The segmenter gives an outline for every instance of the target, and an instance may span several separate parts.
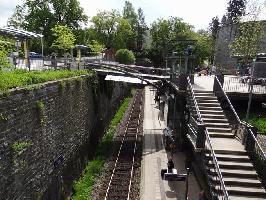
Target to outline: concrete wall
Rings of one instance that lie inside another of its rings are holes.
[[[94,84],[95,77],[83,76],[85,77],[72,78],[61,81],[50,82],[34,88],[18,89],[11,91],[7,97],[0,99],[0,170],[1,174],[0,179],[0,199],[62,199],[70,193],[72,180],[78,178],[89,156],[93,151],[98,140],[103,131],[114,114],[121,101],[128,91],[127,86],[121,83],[105,82],[101,77],[98,83]]]
[[[237,62],[237,58],[232,58],[230,55],[229,45],[233,42],[238,33],[238,27],[235,25],[226,25],[221,27],[218,31],[217,36],[215,47],[215,55],[214,59],[216,64],[222,66],[223,68],[232,69],[236,67]],[[262,52],[266,53],[266,37],[265,35],[261,43],[261,48],[260,52]],[[266,33],[266,21],[264,21],[264,30]]]

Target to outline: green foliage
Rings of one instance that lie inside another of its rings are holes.
[[[66,78],[83,75],[91,74],[91,71],[85,70],[81,70],[71,71],[67,70],[47,71],[30,71],[30,72],[23,70],[12,70],[14,71],[0,73],[0,91],[4,92],[8,90],[9,89],[17,87],[21,87],[34,84],[43,83],[48,81],[57,80],[61,79]]]
[[[243,16],[245,14],[246,4],[247,1],[245,0],[229,0],[227,10],[227,18],[231,24],[231,22],[237,22],[241,16]]]
[[[94,55],[97,55],[103,51],[104,47],[105,46],[101,44],[97,41],[95,40],[92,40],[90,44],[88,45],[91,51],[90,53]]]
[[[83,173],[82,177],[79,181],[74,183],[74,189],[75,193],[73,197],[74,200],[86,200],[91,199],[91,195],[93,187],[94,184],[98,174],[100,173],[103,167],[104,161],[104,159],[100,157],[98,157],[88,163]]]
[[[194,37],[197,41],[196,45],[195,46],[194,53],[193,53],[196,57],[196,59],[197,63],[202,65],[205,60],[212,60],[214,51],[213,50],[213,39],[211,35],[206,32],[203,31],[201,32],[196,33]]]
[[[72,48],[74,48],[75,37],[71,30],[66,26],[56,25],[53,29],[52,27],[53,36],[57,37],[56,38],[52,45],[52,47],[57,48],[61,50],[66,51]]]
[[[250,22],[246,22],[240,23],[239,28],[239,34],[232,43],[229,47],[231,51],[231,55],[237,56],[235,55],[242,56],[244,59],[247,63],[249,59],[253,59],[257,54],[259,52],[262,38],[265,34],[263,31],[263,23],[260,21],[248,21]]]
[[[117,125],[119,124],[122,119],[125,112],[131,100],[131,98],[126,98],[121,105],[118,110],[116,114],[110,123],[109,127],[107,131],[103,137],[99,145],[95,158],[91,161],[89,161],[83,173],[81,178],[76,182],[74,184],[74,194],[73,199],[76,200],[87,200],[92,198],[92,192],[95,181],[97,177],[101,172],[103,168],[107,155],[111,152],[112,148],[112,142],[114,134],[115,134]]]
[[[248,124],[249,123],[253,126],[259,129],[258,130],[258,131],[266,135],[266,117],[262,118],[264,117],[252,117],[252,118],[248,120]]]
[[[182,55],[184,50],[186,47],[185,45],[180,43],[178,45],[177,41],[180,40],[191,39],[193,34],[192,27],[192,26],[186,23],[181,19],[176,17],[171,17],[167,20],[163,19],[158,19],[157,21],[153,22],[151,26],[150,33],[152,38],[151,49],[152,53],[151,58],[155,64],[156,65],[164,64],[163,61],[165,57],[170,55],[174,51]]]
[[[96,40],[105,45],[105,47],[109,48],[113,48],[117,49],[126,47],[126,45],[130,39],[132,34],[132,28],[128,20],[122,18],[118,11],[114,10],[110,11],[108,11],[98,12],[96,16],[93,16],[91,22],[93,23],[93,27],[94,31],[92,31],[93,34]]]
[[[124,64],[134,64],[135,62],[135,57],[133,52],[127,49],[119,49],[116,53],[115,57],[117,62]]]
[[[22,142],[18,141],[12,144],[12,148],[15,152],[19,152],[23,150],[32,145],[32,143],[30,142]]]
[[[39,119],[40,123],[42,126],[44,125],[46,121],[45,110],[45,105],[43,101],[37,101],[37,107],[39,115]]]
[[[81,28],[82,24],[87,22],[88,17],[84,13],[84,9],[80,7],[80,4],[78,0],[24,0],[22,4],[17,6],[15,11],[7,23],[11,26],[22,28],[26,30],[44,34],[44,43],[46,47],[45,50],[50,47],[51,47],[54,38],[53,37],[51,29],[55,27],[55,25],[65,25],[72,30],[76,30]],[[30,42],[30,47],[36,47],[34,48],[29,48],[33,51],[36,50],[40,50],[40,42],[36,40]]]

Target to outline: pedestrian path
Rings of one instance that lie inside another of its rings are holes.
[[[141,200],[165,200],[172,199],[185,200],[185,182],[169,182],[161,179],[160,169],[167,168],[168,155],[163,146],[162,139],[162,131],[166,126],[166,120],[162,121],[158,119],[159,110],[156,106],[154,100],[154,92],[151,87],[146,86],[145,89],[144,119],[143,127],[144,135],[144,140],[142,161],[141,182]],[[193,173],[191,172],[189,176],[189,190],[188,195],[190,200],[194,200],[198,199],[198,195],[200,191],[200,188],[197,182]],[[178,152],[173,156],[173,160],[178,173],[186,173],[184,160],[185,162],[186,156],[182,152]],[[165,110],[165,117],[167,113]]]

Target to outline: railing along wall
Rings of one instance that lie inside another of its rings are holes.
[[[188,83],[187,90],[187,100],[189,107],[190,113],[192,113],[188,124],[188,137],[197,151],[199,150],[205,152],[206,162],[209,162],[209,167],[207,170],[206,164],[203,168],[205,172],[207,182],[209,186],[209,192],[213,199],[225,200],[229,200],[228,192],[227,192],[219,166],[217,160],[214,150],[213,151],[211,140],[207,129],[202,121],[202,119],[198,105],[195,96],[191,82],[188,76],[187,79]],[[212,173],[211,179],[209,173]]]
[[[245,147],[245,149],[247,152],[258,174],[262,181],[262,183],[266,188],[266,156],[259,143],[256,138],[257,134],[256,128],[253,127],[247,123],[241,121],[231,102],[226,93],[223,89],[223,85],[222,84],[217,76],[215,76],[214,83],[214,91],[216,94],[227,117],[230,124],[235,137],[239,139]]]

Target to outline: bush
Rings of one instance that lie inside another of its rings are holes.
[[[135,57],[133,52],[127,49],[121,49],[117,51],[115,57],[117,62],[121,63],[122,64],[134,64],[135,62]]]

